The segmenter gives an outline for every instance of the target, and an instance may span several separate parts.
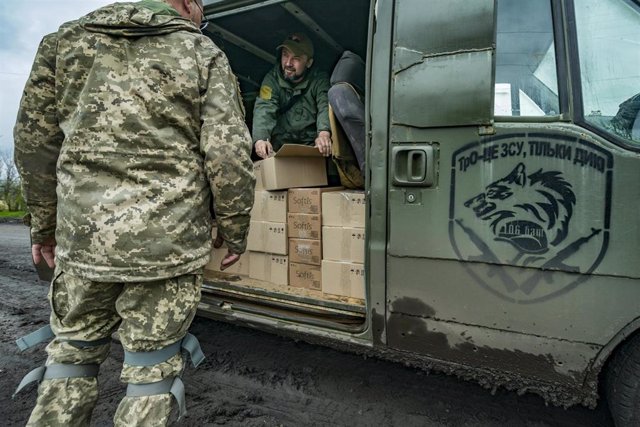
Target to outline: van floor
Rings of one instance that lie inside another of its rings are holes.
[[[303,323],[349,331],[357,331],[364,322],[366,313],[364,300],[343,296],[333,295],[310,289],[275,284],[237,275],[205,270],[205,280],[200,310],[205,316],[207,312],[214,314],[220,312],[220,308],[225,307],[240,311],[269,316],[281,320],[292,320]]]
[[[267,292],[285,298],[289,298],[293,300],[304,299],[310,301],[315,301],[319,304],[327,303],[325,304],[341,305],[345,307],[350,307],[353,311],[364,312],[364,300],[360,299],[343,296],[328,294],[315,290],[304,288],[280,285],[233,274],[230,274],[208,270],[205,270],[205,278],[211,283],[215,283],[233,285],[238,288],[246,289],[247,291],[262,292]]]

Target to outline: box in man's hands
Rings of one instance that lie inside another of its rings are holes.
[[[254,172],[256,176],[256,190],[280,190],[297,187],[306,187],[327,186],[326,160],[318,149],[312,146],[293,144],[284,144],[274,156],[254,163]]]

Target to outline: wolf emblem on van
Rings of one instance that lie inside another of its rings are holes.
[[[525,164],[520,162],[504,176],[486,185],[482,192],[462,200],[465,209],[471,212],[471,217],[480,220],[474,224],[466,223],[460,217],[454,221],[480,252],[480,255],[469,255],[467,259],[491,264],[490,277],[497,275],[507,291],[512,292],[518,289],[528,296],[542,280],[553,283],[550,271],[581,272],[580,266],[565,262],[578,252],[590,241],[601,233],[602,228],[591,228],[589,233],[567,242],[570,232],[570,225],[577,199],[572,186],[559,171],[546,171],[540,168],[529,174]],[[536,267],[543,271],[536,270],[530,277],[516,279],[496,266],[504,264]],[[490,241],[503,243],[512,248],[511,260],[503,260],[497,255],[506,253]],[[478,227],[488,227],[493,238],[487,241],[487,233],[477,232]]]
[[[511,244],[517,251],[517,256],[512,262],[518,262],[524,254],[529,256],[523,261],[524,265],[537,260],[551,248],[562,243],[567,237],[569,223],[571,219],[576,200],[571,184],[566,181],[558,171],[544,171],[540,169],[528,175],[524,163],[519,163],[508,175],[487,185],[484,191],[465,201],[464,206],[473,210],[477,218],[488,222],[496,240]]]

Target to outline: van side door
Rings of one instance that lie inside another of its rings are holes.
[[[599,6],[597,1],[582,2],[538,0],[437,1],[397,0],[395,9],[392,46],[388,157],[388,232],[386,265],[387,295],[386,337],[388,346],[463,366],[498,369],[550,383],[581,385],[599,350],[638,315],[628,278],[637,278],[637,262],[621,263],[639,248],[619,238],[612,244],[613,221],[621,223],[619,229],[638,235],[638,225],[612,206],[625,206],[639,187],[630,186],[629,176],[638,176],[636,149],[622,150],[614,137],[587,131],[605,119],[603,111],[580,112],[580,72],[575,69],[579,48],[572,40],[574,6],[583,16]],[[637,17],[637,4],[613,0],[621,8],[633,8]],[[614,290],[619,293],[616,304],[602,304]],[[606,81],[584,83],[593,90]],[[591,50],[590,55],[604,55],[606,50]],[[616,28],[612,20],[604,31]],[[585,114],[591,122],[579,124]]]
[[[446,360],[450,359],[455,343],[451,341],[451,334],[461,339],[462,326],[456,322],[465,322],[467,317],[476,322],[482,317],[482,304],[493,305],[492,296],[473,285],[450,241],[450,206],[453,201],[451,174],[453,152],[463,146],[478,140],[480,133],[489,132],[492,124],[495,27],[494,22],[495,4],[493,0],[466,1],[462,0],[441,1],[399,0],[395,2],[391,68],[388,158],[389,166],[388,189],[387,296],[387,313],[386,334],[388,346]]]

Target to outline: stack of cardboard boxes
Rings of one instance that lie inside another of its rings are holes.
[[[287,228],[287,191],[277,191],[255,190],[254,208],[251,213],[251,221],[247,247],[249,260],[249,274],[251,278],[281,285],[288,285]]]
[[[325,160],[314,147],[284,145],[274,157],[255,163],[255,169],[257,181],[247,248],[249,252],[241,257],[240,261],[224,271],[283,286],[301,287],[329,294],[364,299],[364,242],[365,202],[364,193],[360,191],[346,191],[341,187],[326,187]],[[220,262],[227,251],[226,247],[212,251],[212,259],[205,269],[219,271]]]
[[[302,188],[290,189],[288,193],[288,213],[287,218],[289,242],[289,255],[290,267],[289,271],[290,285],[296,287],[301,287],[319,291],[322,289],[321,271],[322,253],[322,226],[321,217],[322,195],[327,192],[339,190],[343,187],[325,187],[323,188]]]
[[[324,193],[322,197],[322,232],[323,236],[322,289],[324,293],[364,299],[364,281],[365,201],[364,193],[360,191],[338,191],[340,192]]]
[[[313,187],[327,184],[325,161],[316,148],[308,146],[295,145],[285,145],[272,157],[255,163],[256,185],[255,201],[251,219],[251,226],[248,238],[248,247],[250,259],[250,277],[279,285],[290,285],[290,265],[287,215],[288,217],[288,204],[287,189],[294,187]],[[293,233],[296,237],[302,235],[312,238],[310,234]],[[304,284],[293,280],[292,286],[300,286]],[[316,239],[320,239],[320,225]],[[316,288],[320,287],[318,266],[318,284]],[[314,281],[311,277],[305,284]],[[314,288],[310,285],[305,287]]]

